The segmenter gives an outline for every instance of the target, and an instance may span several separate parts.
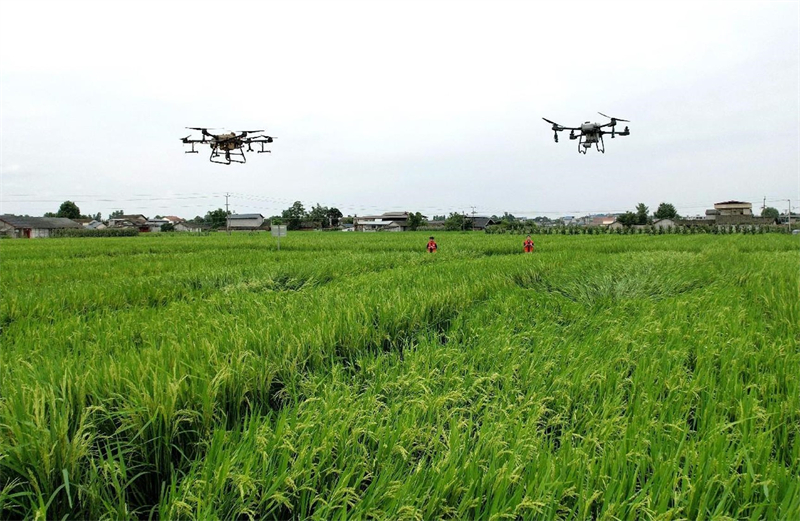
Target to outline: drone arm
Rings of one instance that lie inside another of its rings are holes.
[[[246,143],[272,143],[274,139],[278,139],[277,138],[269,136],[259,136],[252,138],[248,138],[243,141]]]

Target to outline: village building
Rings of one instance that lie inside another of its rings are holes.
[[[111,228],[135,229],[142,233],[146,233],[151,231],[151,227],[147,224],[148,218],[141,214],[131,214],[129,215],[123,215],[108,219],[107,226]]]
[[[181,221],[174,225],[175,232],[188,232],[199,233],[204,231],[208,231],[209,227],[205,225],[199,224],[189,221]]]
[[[732,200],[713,204],[715,208],[706,210],[704,218],[700,219],[675,219],[675,225],[684,226],[693,226],[706,225],[727,227],[734,226],[761,226],[774,224],[776,220],[771,218],[754,216],[752,210],[752,203]]]
[[[259,213],[253,214],[232,214],[227,217],[227,225],[230,230],[252,231],[258,230],[264,222],[264,216]]]
[[[167,224],[172,224],[169,220],[163,218],[159,219],[150,219],[145,221],[144,225],[148,227],[148,231],[153,232],[161,232],[161,227]]]
[[[386,212],[380,215],[367,216],[354,218],[354,227],[356,231],[360,231],[371,232],[383,230],[388,231],[406,231],[408,227],[409,212]]]
[[[83,225],[85,229],[94,230],[102,230],[107,228],[107,226],[101,221],[95,220],[91,220],[91,222],[84,224]]]
[[[472,229],[477,230],[481,230],[481,231],[485,230],[488,226],[492,225],[497,224],[491,217],[483,217],[476,216],[470,218],[472,221]]]
[[[608,216],[593,216],[585,218],[584,222],[586,226],[592,226],[599,227],[597,226],[605,227],[609,226],[616,221],[616,216],[612,215]]]
[[[661,219],[657,219],[653,221],[653,226],[657,229],[661,228],[662,229],[669,229],[677,227],[677,221],[672,219],[666,218]]]
[[[82,225],[70,219],[53,217],[23,217],[12,215],[2,215],[0,218],[0,235],[4,235],[15,238],[45,238],[50,237],[53,231],[64,229],[83,229]]]

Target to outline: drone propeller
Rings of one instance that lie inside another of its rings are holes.
[[[259,130],[245,130],[237,131],[243,133],[252,134],[250,133],[264,132],[263,128]]]
[[[183,138],[181,138],[182,141],[186,141],[190,136],[191,138],[191,134]]]
[[[545,118],[541,118],[544,120],[549,123],[553,125],[553,130],[561,129],[565,128],[563,126]]]
[[[597,113],[613,121],[617,121],[630,122],[629,120],[625,120],[625,119],[611,117],[604,114],[600,112]]]

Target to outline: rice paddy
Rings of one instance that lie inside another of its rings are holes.
[[[798,238],[786,235],[537,236],[535,254],[523,255],[520,236],[452,233],[437,235],[439,253],[424,253],[427,234],[296,233],[282,240],[280,253],[271,237],[251,234],[2,241],[0,289],[0,518],[389,519],[795,519],[800,517],[800,266]]]

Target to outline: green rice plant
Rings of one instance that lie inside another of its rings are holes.
[[[539,235],[536,254],[523,256],[518,238],[501,234],[442,234],[437,255],[424,253],[425,234],[292,234],[275,250],[272,238],[262,235],[216,235],[3,242],[0,314],[0,517],[119,518],[147,517],[216,518],[559,518],[794,518],[800,516],[800,351],[799,265],[796,238],[778,235],[576,234]]]

